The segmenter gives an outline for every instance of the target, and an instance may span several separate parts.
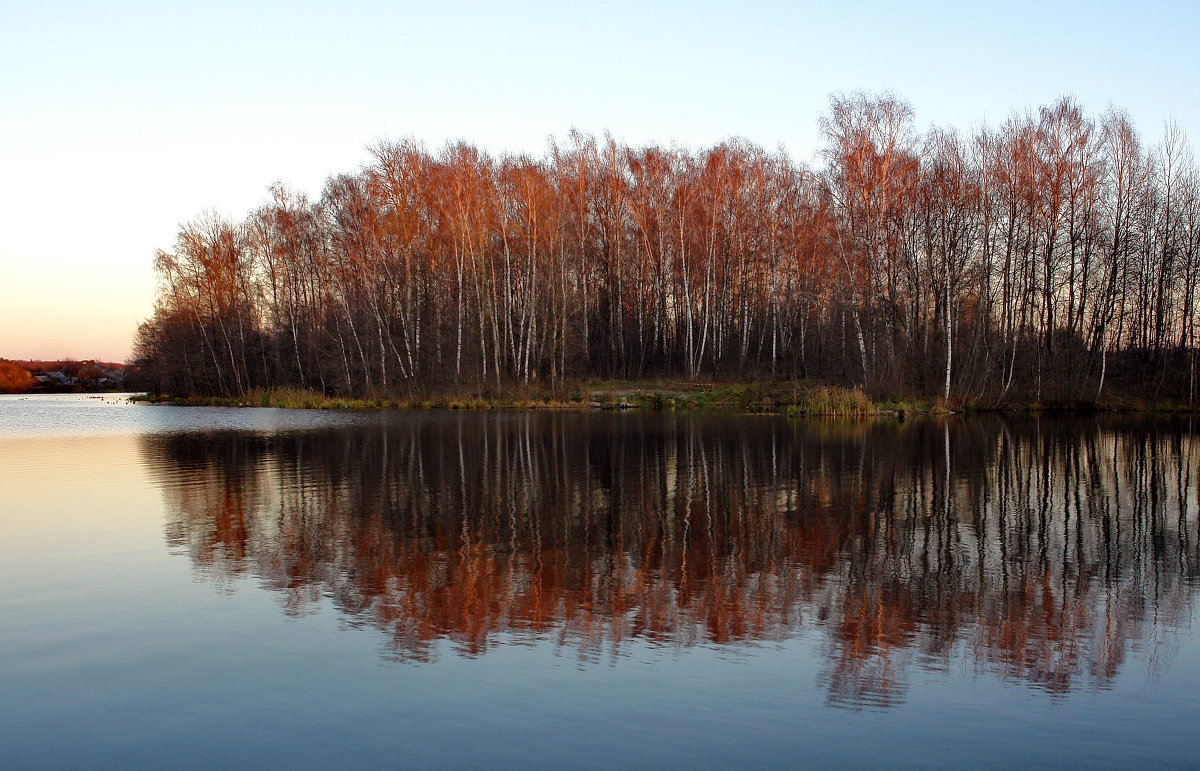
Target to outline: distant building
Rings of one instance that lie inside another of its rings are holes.
[[[74,386],[77,380],[61,371],[51,371],[44,374],[51,379],[52,384],[59,386]]]

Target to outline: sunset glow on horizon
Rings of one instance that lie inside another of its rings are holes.
[[[972,5],[806,7],[759,2],[730,13],[723,5],[667,2],[651,6],[622,2],[565,11],[557,3],[420,5],[297,3],[284,14],[268,4],[214,3],[176,7],[152,3],[7,5],[1,12],[0,94],[6,117],[0,128],[0,358],[126,360],[138,323],[153,314],[155,250],[171,248],[180,225],[213,210],[238,220],[268,199],[268,187],[277,180],[316,199],[328,175],[355,170],[369,161],[368,145],[409,135],[433,149],[460,138],[494,153],[544,154],[548,137],[564,137],[573,127],[635,145],[653,143],[705,148],[733,135],[819,165],[819,120],[834,92],[894,92],[912,104],[919,128],[934,123],[967,131],[1072,94],[1091,114],[1112,105],[1126,109],[1148,143],[1158,142],[1165,121],[1174,119],[1194,143],[1200,134],[1200,56],[1193,41],[1200,26],[1200,5],[1164,0],[1130,8],[1118,3],[984,3]]]

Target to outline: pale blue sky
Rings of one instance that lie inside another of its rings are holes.
[[[365,146],[377,139],[412,135],[433,147],[460,137],[495,151],[542,152],[549,135],[562,136],[571,126],[628,140],[704,146],[734,134],[812,161],[820,145],[817,122],[832,91],[891,89],[914,104],[919,127],[935,122],[967,129],[1072,93],[1093,114],[1112,104],[1128,109],[1146,139],[1156,141],[1166,118],[1175,118],[1193,141],[1200,133],[1200,1],[939,3],[469,2],[197,2],[7,3],[0,10],[0,357],[125,357],[137,322],[152,312],[154,249],[170,247],[178,224],[211,207],[238,219],[265,199],[267,185],[278,179],[316,195],[327,174],[354,169],[366,160]]]

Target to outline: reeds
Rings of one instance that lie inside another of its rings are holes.
[[[816,385],[805,390],[798,400],[788,408],[789,414],[803,415],[849,417],[874,415],[879,414],[881,409],[859,388],[848,388],[832,385]]]

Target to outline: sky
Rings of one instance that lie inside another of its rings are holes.
[[[328,175],[355,170],[368,161],[367,146],[379,140],[413,136],[434,149],[461,138],[494,152],[537,153],[574,128],[628,141],[705,147],[735,135],[816,163],[822,143],[817,125],[832,92],[891,90],[913,104],[919,128],[935,124],[969,130],[1072,94],[1093,115],[1111,105],[1127,109],[1145,140],[1156,142],[1167,119],[1177,122],[1195,147],[1200,120],[1200,1],[979,2],[624,2],[339,2],[24,2],[0,1],[0,357],[128,359],[137,324],[154,312],[154,251],[171,248],[179,225],[211,209],[238,220],[267,199],[268,186],[279,180],[316,198]]]

